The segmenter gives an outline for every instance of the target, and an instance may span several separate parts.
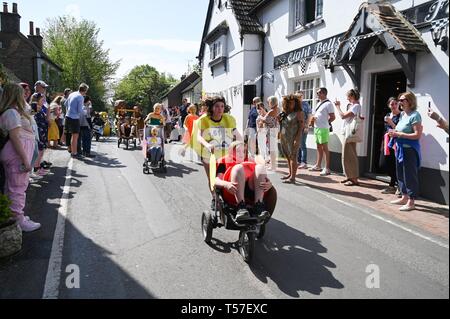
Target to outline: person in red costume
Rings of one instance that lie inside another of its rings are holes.
[[[271,216],[275,208],[277,197],[276,192],[271,182],[267,177],[267,173],[264,163],[259,164],[252,161],[248,161],[246,157],[245,144],[238,141],[231,144],[228,154],[217,161],[217,169],[215,187],[223,190],[223,199],[229,205],[237,208],[236,222],[243,222],[251,217],[246,205],[253,206],[256,216],[263,220]]]

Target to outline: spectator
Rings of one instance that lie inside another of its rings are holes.
[[[430,108],[432,107],[430,105],[428,112],[428,116],[432,119],[439,125],[436,126],[440,128],[443,130],[448,134],[449,134],[449,126],[448,122],[434,111]]]
[[[47,98],[47,88],[50,86],[45,83],[45,82],[40,80],[35,83],[35,93],[39,93],[44,96],[44,104],[42,108],[44,113],[44,114],[48,115],[48,113],[47,111],[49,107],[48,105]]]
[[[423,132],[422,119],[420,113],[417,112],[417,100],[415,94],[408,92],[401,95],[399,99],[400,106],[403,110],[398,124],[395,130],[390,130],[389,134],[392,139],[390,145],[395,144],[397,150],[396,154],[397,174],[399,185],[403,198],[390,202],[395,205],[402,205],[399,211],[410,211],[415,210],[415,200],[418,198],[420,189],[419,178],[419,171],[421,164],[421,147],[419,141]]]
[[[268,139],[270,158],[270,165],[267,169],[272,171],[276,171],[277,167],[278,147],[279,125],[279,113],[280,113],[278,104],[279,104],[277,96],[272,96],[268,98],[269,111],[267,114],[263,119],[267,128],[268,132]]]
[[[31,99],[31,106],[34,113],[34,119],[37,125],[39,138],[38,144],[39,154],[34,166],[34,173],[40,176],[44,176],[48,174],[49,165],[43,161],[45,151],[48,146],[48,126],[49,128],[47,117],[44,111],[45,97],[40,93],[34,93]]]
[[[188,113],[188,108],[190,105],[190,104],[187,99],[183,99],[182,104],[179,109],[180,110],[181,122],[180,129],[183,126],[186,118],[189,114]]]
[[[281,133],[280,135],[282,151],[288,162],[289,171],[289,175],[282,177],[284,183],[296,184],[296,176],[298,168],[298,155],[301,144],[301,137],[304,130],[304,115],[302,111],[302,98],[297,95],[283,97],[283,112],[280,116],[281,120]]]
[[[257,126],[256,121],[258,117],[257,105],[262,102],[261,98],[257,97],[256,96],[253,100],[249,114],[246,129],[246,134],[248,141],[248,148],[250,156],[250,158],[254,159],[256,155],[257,151]]]
[[[268,146],[267,148],[268,135],[268,131],[267,126],[265,122],[265,118],[268,112],[267,111],[264,105],[262,102],[257,104],[258,117],[256,122],[257,124],[257,139],[259,152],[258,152],[260,156],[264,159],[264,163],[268,163],[269,153]]]
[[[170,138],[171,133],[173,129],[172,121],[171,110],[167,108],[167,107],[163,105],[162,114],[164,118],[165,121],[164,134],[165,143],[167,143]]]
[[[382,191],[383,194],[395,194],[399,195],[400,193],[397,186],[398,184],[397,179],[396,164],[395,149],[389,147],[390,138],[389,135],[389,131],[396,128],[397,125],[400,120],[401,113],[398,102],[397,98],[391,97],[388,101],[388,106],[391,111],[384,119],[385,123],[385,135],[383,136],[379,167],[380,166],[390,177],[389,187]]]
[[[59,96],[54,99],[54,100],[50,105],[50,119],[48,132],[48,136],[49,146],[53,148],[57,148],[59,139],[60,137],[60,133],[57,122],[59,118],[61,111],[61,102],[63,98],[63,96]]]
[[[9,140],[0,152],[0,160],[4,168],[5,174],[5,193],[12,202],[10,207],[18,224],[23,232],[31,232],[39,229],[41,225],[33,221],[24,215],[24,210],[26,202],[26,193],[29,183],[29,175],[32,170],[31,163],[35,146],[35,136],[33,132],[31,119],[28,113],[24,99],[24,91],[20,85],[14,84],[6,84],[0,102],[0,128],[8,132]]]
[[[346,179],[340,182],[346,186],[359,186],[359,165],[357,151],[357,142],[349,142],[345,140],[343,141],[342,156],[342,164],[346,178]],[[335,103],[336,108],[342,120],[344,120],[343,129],[345,130],[350,124],[351,126],[353,120],[358,117],[362,118],[361,116],[362,112],[362,108],[359,101],[360,99],[360,95],[359,91],[352,89],[347,94],[347,98],[350,104],[348,104],[346,112],[341,111],[341,102],[337,100]]]
[[[309,132],[309,129],[312,117],[312,109],[309,103],[305,101],[304,100],[304,93],[303,91],[299,91],[295,94],[297,94],[301,97],[302,101],[302,108],[305,118],[305,128],[302,135],[301,145],[298,158],[298,163],[300,163],[299,169],[308,169],[307,160],[308,151],[307,146],[307,140]]]
[[[87,93],[89,89],[89,85],[82,83],[79,88],[79,91],[70,94],[66,102],[67,111],[65,124],[67,133],[72,134],[70,145],[71,144],[70,150],[72,157],[76,158],[80,158],[80,154],[78,154],[78,140],[80,132],[80,116],[83,111],[84,107],[84,97]]]
[[[65,126],[65,116],[67,112],[66,103],[67,100],[72,92],[71,88],[66,88],[64,91],[64,97],[62,101],[61,102],[62,110],[61,114],[63,127],[62,130],[61,140],[68,148],[69,154],[71,151],[71,134],[66,131]]]
[[[317,161],[314,167],[310,168],[310,171],[317,172],[321,171],[321,176],[327,176],[331,174],[330,167],[331,161],[330,152],[328,147],[330,135],[330,124],[336,119],[334,111],[334,107],[330,100],[327,97],[329,91],[325,88],[321,88],[317,91],[317,95],[320,102],[313,113],[313,117],[311,121],[311,126],[314,126],[314,131],[317,147],[318,154]],[[325,167],[322,171],[322,161],[325,156]]]
[[[81,138],[79,144],[81,143],[82,155],[89,158],[95,158],[95,156],[91,154],[92,129],[92,121],[88,121],[88,115],[91,111],[91,100],[89,96],[84,96],[84,104],[82,113],[80,115],[80,132]]]
[[[27,113],[30,117],[32,128],[35,135],[35,147],[31,163],[31,166],[34,168],[36,162],[39,156],[39,134],[37,124],[34,118],[34,112],[31,107],[28,103],[30,100],[32,93],[31,88],[30,90],[29,84],[25,83],[20,83],[20,85],[24,90],[24,99],[27,112]],[[36,174],[33,169],[30,173],[30,183],[42,179],[43,177]]]

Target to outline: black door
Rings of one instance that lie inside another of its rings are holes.
[[[372,111],[372,123],[371,164],[370,173],[377,174],[381,174],[385,173],[379,168],[379,161],[381,153],[382,142],[384,134],[384,118],[390,111],[387,103],[390,97],[397,97],[402,93],[406,91],[407,85],[407,80],[403,72],[393,72],[389,73],[376,74],[374,78],[375,82],[374,91],[375,89],[374,100],[374,108]]]

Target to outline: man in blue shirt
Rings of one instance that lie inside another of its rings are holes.
[[[309,131],[310,122],[312,117],[312,109],[309,103],[303,100],[304,98],[304,92],[300,91],[295,94],[300,95],[303,101],[302,103],[302,107],[305,117],[305,129],[302,135],[302,141],[301,147],[299,152],[298,161],[300,164],[299,168],[302,169],[306,169],[307,167],[307,146],[306,144]]]
[[[71,149],[70,149],[72,157],[78,158],[82,155],[78,153],[77,145],[78,147],[78,140],[81,128],[80,123],[80,118],[83,111],[84,105],[84,99],[89,89],[89,85],[82,83],[79,88],[79,91],[71,94],[69,96],[65,103],[66,109],[67,110],[65,124],[67,133],[71,134]]]
[[[254,159],[256,155],[257,151],[257,123],[256,123],[258,116],[257,105],[261,102],[261,98],[257,97],[253,99],[253,103],[250,110],[248,118],[246,133],[246,135],[248,138],[248,149],[250,154],[250,158]]]

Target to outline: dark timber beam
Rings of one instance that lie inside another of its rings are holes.
[[[355,70],[352,69],[349,64],[345,63],[342,63],[340,64],[349,75],[356,89],[360,90],[361,88],[361,62],[359,61],[353,65]]]
[[[407,78],[408,83],[408,87],[413,88],[415,87],[416,67],[416,54],[414,53],[403,54],[399,52],[394,52],[394,56],[401,66]]]

